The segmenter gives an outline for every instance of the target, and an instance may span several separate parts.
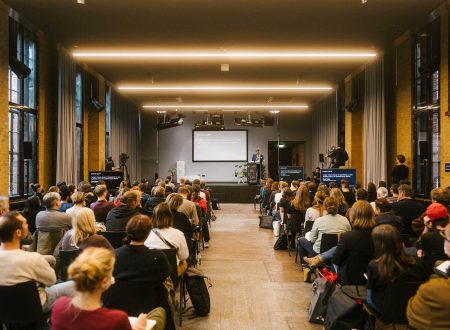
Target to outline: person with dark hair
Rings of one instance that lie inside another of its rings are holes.
[[[368,200],[368,195],[367,191],[363,188],[359,188],[356,190],[355,199],[358,200]]]
[[[49,232],[63,230],[67,230],[71,228],[72,224],[71,222],[72,220],[71,216],[65,213],[60,212],[59,210],[61,206],[61,199],[59,194],[55,192],[49,192],[44,197],[44,202],[46,207],[46,211],[41,211],[37,214],[36,219],[36,229]]]
[[[30,184],[30,188],[33,192],[33,197],[38,197],[40,199],[42,207],[43,205],[43,190],[42,186],[38,183],[33,183],[35,184]]]
[[[193,225],[199,225],[200,223],[197,211],[195,204],[190,199],[190,194],[191,196],[190,189],[187,187],[191,187],[188,185],[183,186],[179,187],[178,192],[183,198],[183,203],[179,206],[178,211],[183,213],[186,214],[186,215]]]
[[[398,216],[393,212],[392,205],[386,198],[380,198],[375,201],[375,205],[377,210],[377,215],[375,218],[377,225],[385,224],[389,224],[395,227],[401,232],[403,228],[403,223],[402,218]]]
[[[331,181],[329,184],[329,188],[330,190],[334,188],[337,188],[337,183],[335,181]]]
[[[177,211],[183,202],[183,198],[180,194],[172,193],[166,198],[166,202],[169,206],[173,216],[173,227],[183,232],[186,238],[186,242],[190,251],[194,248],[192,247],[191,240],[194,234],[194,230],[191,223],[188,218],[184,213]]]
[[[179,265],[178,274],[181,275],[186,270],[187,266],[186,260],[189,256],[189,252],[184,234],[180,230],[173,228],[173,217],[169,205],[164,202],[156,206],[153,212],[152,223],[153,221],[153,229],[144,244],[150,249],[164,249],[177,248],[177,257]]]
[[[23,208],[22,214],[27,220],[27,221],[29,228],[29,232],[33,234],[35,232],[36,228],[36,217],[38,213],[42,210],[41,202],[39,198],[40,197],[34,196],[26,200],[24,206],[24,210]]]
[[[126,225],[130,218],[139,213],[137,209],[138,203],[138,193],[134,191],[129,191],[124,194],[123,200],[125,204],[110,210],[106,218],[106,229],[109,231],[125,231]]]
[[[400,154],[396,156],[396,163],[394,167],[390,173],[390,175],[392,178],[392,182],[395,184],[401,184],[400,181],[408,178],[409,170],[405,163],[406,159],[404,155]]]
[[[85,194],[86,206],[87,207],[89,208],[92,202],[93,204],[97,199],[97,197],[93,194],[92,189],[92,187],[90,183],[86,181],[81,181],[78,186],[78,191],[80,191],[84,193]]]
[[[412,221],[420,216],[424,212],[424,208],[422,204],[417,201],[413,199],[414,193],[413,189],[408,185],[399,185],[399,195],[398,202],[393,203],[392,206],[395,214],[401,217],[403,222],[404,226],[402,233],[403,235],[413,237],[417,237],[417,234],[413,230],[411,225]],[[405,244],[410,245],[410,241],[405,241]]]
[[[337,234],[351,230],[350,222],[344,217],[338,214],[339,211],[337,201],[331,197],[326,197],[324,204],[327,214],[315,220],[309,236],[309,240],[305,237],[301,237],[299,240],[299,254],[301,263],[305,264],[304,258],[315,256],[320,252],[321,238],[324,233],[332,233]]]
[[[428,206],[424,220],[425,229],[416,244],[417,252],[417,256],[423,258],[423,260],[427,275],[432,275],[435,263],[440,260],[442,261],[448,259],[444,249],[445,238],[441,234],[445,229],[449,221],[449,216],[447,208],[443,205],[439,203],[433,203]]]
[[[382,187],[387,188],[387,184],[386,181],[384,181],[380,180],[378,184],[378,188]]]
[[[316,193],[317,191],[317,184],[313,182],[309,182],[307,186],[308,186],[309,198],[310,201],[313,201]],[[297,186],[297,189],[295,191],[299,188]]]
[[[205,248],[208,248],[209,246],[210,237],[208,223],[206,220],[207,207],[206,200],[201,197],[200,195],[201,189],[199,185],[194,184],[193,187],[193,192],[191,200],[193,202],[200,207],[201,212],[201,216],[199,213],[200,224],[202,231],[204,239],[204,244]]]
[[[63,185],[58,188],[60,189],[59,193],[61,197],[61,206],[59,210],[62,212],[67,212],[65,211],[73,206],[73,203],[69,202],[70,196],[70,192],[69,188],[65,185]]]
[[[73,283],[68,282],[56,284],[56,277],[55,272],[43,256],[35,252],[29,252],[25,251],[20,248],[20,241],[28,235],[28,226],[25,218],[18,212],[14,211],[1,216],[0,219],[0,239],[1,243],[0,248],[0,286],[10,286],[30,281],[36,282],[41,304],[44,312],[49,312],[57,298],[63,295],[72,295],[73,291]]]
[[[415,296],[410,299],[407,308],[407,313],[408,325],[417,329],[450,329],[450,310],[448,300],[450,296],[450,277],[446,278],[434,278],[423,284],[419,288]],[[442,232],[444,243],[444,249],[448,258],[450,258],[450,225],[447,225],[446,230]],[[449,276],[450,275],[449,271],[447,271]]]
[[[165,201],[165,189],[159,186],[154,189],[154,195],[149,198],[146,202],[144,206],[144,210],[147,215],[151,216],[153,212],[153,209],[159,204]]]
[[[373,182],[369,182],[367,188],[367,200],[369,203],[374,202],[377,198],[377,189],[374,183]]]
[[[350,189],[350,184],[348,180],[344,179],[342,179],[341,182],[341,190],[346,202],[348,202],[347,203],[350,209],[355,202],[355,196],[351,190]]]
[[[107,200],[107,196],[108,192],[106,185],[97,185],[94,190],[94,192],[97,197],[97,201],[92,203],[90,206],[94,213],[95,214],[96,222],[101,222],[106,223],[106,219],[109,212],[109,211],[115,207],[115,205]]]
[[[134,215],[128,222],[126,226],[126,233],[125,244],[115,250],[116,262],[113,273],[114,279],[136,282],[158,282],[162,284],[169,275],[169,264],[166,255],[162,252],[156,249],[149,249],[144,244],[152,229],[152,224],[150,218],[145,215]]]
[[[350,159],[349,158],[348,154],[345,149],[345,147],[343,143],[339,143],[338,148],[335,149],[332,153],[332,155],[334,159],[334,163],[332,166],[332,168],[338,168],[342,166],[345,166],[346,161]]]
[[[386,198],[390,203],[393,203],[398,201],[399,190],[398,192],[399,185],[397,184],[392,184],[390,188],[390,192],[391,196]]]
[[[401,281],[412,281],[417,282],[425,280],[425,274],[421,263],[414,258],[405,253],[403,242],[399,232],[394,226],[383,224],[374,228],[372,232],[372,238],[374,246],[374,259],[368,264],[367,298],[367,302],[371,307],[380,312],[384,309],[384,294],[388,284]]]

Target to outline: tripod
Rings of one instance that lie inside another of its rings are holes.
[[[126,163],[121,163],[120,165],[120,169],[123,171],[124,175],[124,177],[128,183],[128,184],[132,184],[130,182],[130,178],[128,170]]]

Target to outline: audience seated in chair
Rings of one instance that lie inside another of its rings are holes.
[[[197,212],[200,220],[200,226],[202,231],[204,242],[204,247],[207,248],[209,247],[209,243],[210,239],[208,223],[206,218],[207,210],[207,205],[206,200],[201,197],[200,192],[201,194],[201,189],[199,185],[193,185],[193,189],[191,201],[195,203],[196,205],[200,207],[200,212]]]
[[[168,204],[164,202],[159,204],[154,210],[152,219],[153,223],[153,229],[145,242],[145,246],[151,249],[162,249],[177,248],[177,255],[179,266],[179,275],[181,275],[185,270],[187,266],[186,260],[189,256],[189,252],[183,232],[177,229],[173,228],[173,217]]]
[[[190,190],[188,185],[184,185],[186,186],[182,186],[178,189],[178,193],[183,197],[183,202],[178,209],[178,211],[183,213],[186,214],[186,215],[193,225],[197,226],[200,225],[198,214],[196,210],[195,203],[190,200]]]
[[[64,295],[73,295],[73,283],[71,282],[56,284],[56,277],[55,272],[43,256],[35,252],[28,252],[20,249],[20,240],[28,235],[28,226],[26,220],[20,213],[13,211],[1,216],[0,219],[0,241],[2,242],[0,248],[0,286],[13,285],[30,281],[35,281],[38,289],[41,302],[44,312],[49,312],[57,298]]]
[[[50,192],[45,195],[43,200],[46,207],[46,211],[41,211],[37,214],[36,219],[36,228],[40,231],[48,232],[64,230],[65,231],[71,228],[71,217],[67,214],[60,212],[59,210],[61,206],[61,199],[59,193],[54,192]]]
[[[407,311],[407,317],[410,325],[417,329],[450,329],[450,308],[449,304],[450,290],[450,272],[448,269],[448,278],[434,278],[420,286],[415,296],[409,300]],[[444,249],[446,252],[448,258],[450,258],[450,225],[447,225],[444,236]]]
[[[372,238],[374,246],[374,259],[368,264],[368,276],[367,287],[368,291],[367,302],[372,308],[379,312],[383,311],[384,305],[384,294],[388,285],[395,282],[420,282],[425,280],[425,271],[421,262],[414,257],[406,255],[402,239],[400,233],[393,225],[383,224],[374,228],[372,232]]]
[[[75,217],[77,212],[85,208],[86,208],[85,193],[78,191],[76,192],[75,192],[71,195],[71,199],[73,203],[72,207],[67,209],[66,212],[68,214],[73,218]]]
[[[73,203],[69,200],[71,200],[70,197],[71,194],[69,188],[65,185],[61,185],[59,193],[61,197],[61,204],[60,211],[65,213],[67,209],[71,208],[73,205]]]
[[[29,225],[29,230],[32,235],[35,232],[36,228],[36,217],[38,213],[42,210],[41,200],[36,196],[28,198],[25,202],[24,208],[22,212],[22,215],[26,218]]]
[[[97,201],[92,203],[90,207],[93,211],[95,215],[96,222],[99,222],[106,223],[106,219],[109,212],[109,211],[115,207],[115,205],[107,200],[106,199],[108,192],[106,185],[97,185],[94,190],[94,192],[97,197]]]
[[[111,209],[108,214],[106,220],[106,229],[109,231],[125,231],[126,225],[129,219],[135,215],[139,213],[137,209],[139,197],[137,192],[133,191],[129,191],[124,194],[123,200],[125,204],[115,208]]]
[[[113,248],[106,238],[97,234],[98,229],[96,226],[94,212],[88,208],[84,208],[80,210],[72,220],[72,229],[67,232],[62,240],[61,249],[65,251],[70,251],[79,249],[83,250],[88,247],[101,247],[113,250]]]
[[[102,294],[113,282],[112,272],[114,267],[115,259],[113,254],[110,250],[102,248],[88,248],[83,253],[78,256],[68,269],[69,278],[74,281],[75,285],[76,291],[73,297],[62,297],[56,301],[51,315],[52,329],[89,329],[94,330],[127,329],[146,330],[147,314],[140,314],[135,322],[131,324],[126,313],[122,311],[109,309],[102,307],[101,298]]]
[[[307,209],[305,215],[305,221],[313,221],[320,217],[321,217],[327,213],[324,206],[324,203],[325,199],[329,196],[322,190],[315,192],[313,203],[312,201],[312,206]]]
[[[401,233],[403,228],[403,223],[402,218],[397,215],[393,212],[392,205],[386,198],[380,198],[375,201],[376,211],[377,209],[375,220],[377,225],[385,224],[389,224],[395,226]]]
[[[188,218],[184,213],[177,211],[183,202],[183,198],[180,194],[172,193],[165,199],[170,208],[173,216],[173,227],[183,232],[186,240],[187,245],[191,254],[193,249],[192,244],[192,240],[194,233],[194,229],[191,223]]]
[[[336,200],[338,207],[338,214],[345,216],[349,208],[349,204],[346,201],[342,192],[339,188],[332,188],[330,191],[330,197],[332,197]]]
[[[93,193],[91,184],[87,181],[81,181],[78,186],[78,191],[83,192],[85,195],[85,206],[89,208],[91,204],[97,201],[97,197]]]

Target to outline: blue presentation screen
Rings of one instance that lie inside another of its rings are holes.
[[[340,187],[341,186],[340,181],[343,179],[347,179],[349,182],[351,188],[353,188],[356,184],[356,169],[350,169],[346,168],[344,169],[340,169],[336,168],[336,169],[331,168],[329,169],[322,169],[321,172],[321,182],[324,182],[328,187],[330,182],[336,182],[338,187]]]
[[[280,180],[290,182],[294,180],[298,180],[302,181],[304,177],[304,168],[299,166],[280,166],[279,169],[280,176]]]

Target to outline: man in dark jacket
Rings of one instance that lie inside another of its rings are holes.
[[[124,196],[124,200],[125,204],[118,207],[110,210],[106,218],[106,229],[109,231],[125,231],[126,226],[130,218],[139,213],[136,208],[138,204],[138,193],[135,191],[128,191]]]
[[[402,235],[407,236],[417,236],[412,229],[411,224],[413,220],[421,215],[425,210],[424,206],[420,203],[413,199],[414,193],[413,189],[407,185],[399,185],[399,193],[398,202],[393,202],[392,207],[396,215],[401,216],[404,226],[402,233]]]
[[[161,187],[157,187],[154,191],[154,196],[148,198],[144,206],[144,211],[147,215],[151,216],[153,212],[153,209],[159,204],[163,202],[165,202],[165,188]]]

